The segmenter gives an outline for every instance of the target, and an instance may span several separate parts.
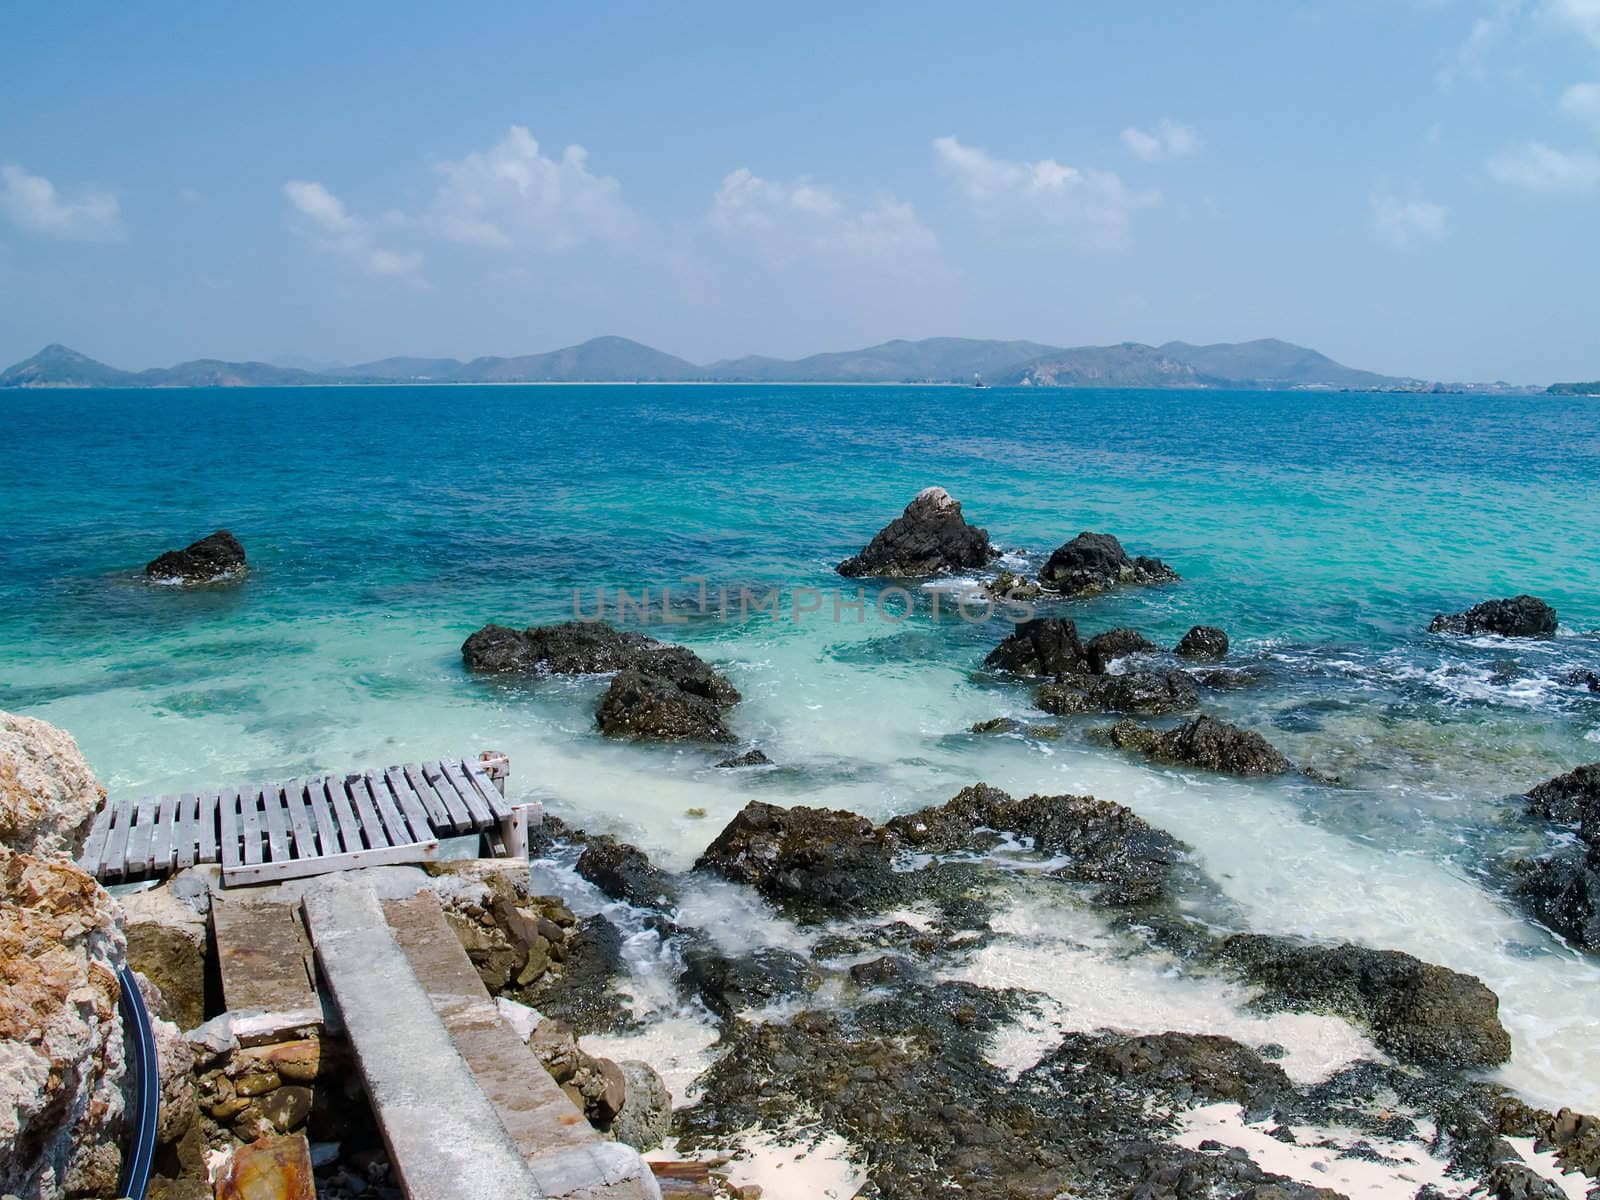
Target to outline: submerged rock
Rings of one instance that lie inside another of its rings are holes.
[[[1005,734],[1014,733],[1038,740],[1057,740],[1062,737],[1065,731],[1061,726],[1051,725],[1029,724],[1010,717],[997,717],[974,723],[969,728],[969,733],[988,734],[992,733]]]
[[[1569,686],[1584,688],[1591,693],[1600,694],[1600,673],[1590,669],[1580,668],[1568,672],[1560,678],[1560,682]]]
[[[1174,653],[1183,658],[1214,661],[1222,659],[1227,655],[1230,643],[1227,633],[1216,626],[1198,625],[1193,627],[1185,634],[1176,647]]]
[[[774,1001],[800,996],[820,986],[821,976],[806,958],[794,952],[776,947],[762,947],[743,955],[731,956],[712,946],[700,945],[685,951],[685,984],[701,998],[712,1013],[722,1020],[729,1020],[742,1010],[762,1007]]]
[[[1090,669],[1093,674],[1106,674],[1112,661],[1129,656],[1159,652],[1157,645],[1133,629],[1124,627],[1106,631],[1092,637],[1085,647]]]
[[[1506,637],[1536,638],[1553,636],[1557,628],[1557,613],[1550,605],[1531,595],[1522,594],[1512,598],[1485,601],[1461,613],[1435,616],[1428,626],[1428,632],[1461,635],[1491,634]]]
[[[1199,695],[1193,680],[1183,671],[1150,670],[1107,676],[1068,676],[1038,689],[1034,696],[1034,703],[1044,711],[1059,715],[1098,712],[1123,712],[1155,715],[1185,711],[1199,705]]]
[[[1511,1042],[1498,1017],[1498,997],[1478,979],[1394,950],[1375,950],[1349,944],[1325,946],[1260,934],[1238,934],[1225,940],[1219,955],[1265,992],[1257,1004],[1267,1010],[1328,1011],[1366,1026],[1379,1046],[1401,1060],[1427,1066],[1459,1069],[1495,1066],[1510,1059]]]
[[[219,530],[191,544],[183,550],[167,551],[147,564],[145,571],[147,577],[154,581],[193,584],[216,582],[242,575],[247,568],[245,551],[240,542],[228,530]]]
[[[915,578],[962,571],[984,566],[999,553],[992,547],[986,530],[969,525],[962,515],[961,505],[942,488],[929,487],[918,494],[899,517],[882,529],[860,553],[839,564],[838,573],[847,577],[869,577]]]
[[[1090,669],[1088,656],[1073,620],[1064,618],[1036,618],[1019,624],[986,658],[983,664],[990,669],[1028,676],[1052,676],[1087,673]]]
[[[1198,716],[1171,730],[1154,730],[1124,719],[1108,729],[1091,730],[1089,735],[1119,749],[1145,754],[1156,761],[1194,766],[1214,771],[1244,775],[1279,775],[1293,770],[1293,764],[1260,735],[1208,716]]]
[[[760,748],[753,748],[745,753],[727,758],[715,764],[716,768],[729,769],[772,765],[772,761]]]
[[[70,734],[39,720],[0,711],[0,843],[17,852],[36,855],[77,854],[105,795]]]
[[[1130,558],[1116,537],[1101,533],[1083,532],[1053,552],[1039,574],[1040,583],[1047,589],[1069,596],[1091,594],[1124,585],[1140,585],[1176,581],[1179,577],[1177,573],[1158,559],[1151,557]]]

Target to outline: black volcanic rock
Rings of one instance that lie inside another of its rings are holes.
[[[1349,944],[1326,946],[1261,934],[1238,934],[1222,943],[1220,956],[1265,991],[1257,1005],[1267,1009],[1334,1013],[1368,1026],[1378,1045],[1402,1061],[1455,1068],[1489,1067],[1505,1062],[1511,1055],[1511,1041],[1498,1017],[1498,997],[1478,979],[1394,950],[1376,950]]]
[[[660,740],[733,741],[722,721],[725,710],[741,698],[735,686],[686,647],[665,644],[637,632],[617,630],[604,623],[571,622],[520,630],[489,624],[467,638],[461,649],[468,670],[490,674],[589,674],[616,673],[596,715],[600,729],[609,736]]]
[[[1557,627],[1557,613],[1551,606],[1536,597],[1524,594],[1507,599],[1487,600],[1461,613],[1435,616],[1428,626],[1428,632],[1461,635],[1492,634],[1507,637],[1535,638],[1553,636]]]
[[[1198,625],[1191,628],[1180,641],[1174,651],[1177,656],[1191,659],[1216,661],[1226,657],[1229,647],[1229,639],[1225,631],[1215,626]]]
[[[1544,855],[1515,864],[1517,879],[1513,891],[1536,919],[1584,950],[1600,953],[1600,763],[1584,765],[1535,787],[1526,794],[1528,814],[1577,835],[1576,843],[1568,838]]]
[[[745,753],[727,758],[715,764],[716,768],[731,769],[771,765],[772,761],[760,748],[752,748]]]
[[[1034,695],[1034,703],[1045,711],[1058,715],[1093,712],[1163,714],[1185,711],[1197,707],[1199,702],[1198,690],[1193,680],[1182,671],[1130,671],[1119,675],[1097,676],[1065,676],[1038,689]]]
[[[576,872],[610,897],[644,908],[669,907],[676,902],[676,886],[671,877],[653,865],[641,849],[608,836],[602,835],[589,838],[576,864]]]
[[[1117,748],[1143,754],[1159,762],[1182,764],[1219,772],[1246,775],[1276,775],[1288,773],[1294,766],[1285,756],[1258,734],[1202,714],[1171,730],[1157,731],[1124,719],[1108,729],[1091,731],[1092,736]]]
[[[992,547],[986,530],[969,525],[962,516],[961,505],[942,488],[929,487],[918,494],[900,516],[880,531],[859,554],[839,564],[837,571],[847,577],[870,577],[916,578],[961,571],[985,565],[998,554]]]
[[[1018,625],[985,659],[985,666],[991,669],[1029,676],[1049,676],[1086,673],[1089,669],[1089,661],[1074,622],[1065,618],[1035,618]]]
[[[167,551],[146,565],[146,577],[159,582],[179,582],[187,584],[208,583],[239,576],[247,569],[246,555],[242,544],[228,530],[219,530],[193,543],[183,550]]]
[[[1102,533],[1083,532],[1053,552],[1040,572],[1039,581],[1044,587],[1068,596],[1091,594],[1123,585],[1138,585],[1176,581],[1178,573],[1154,557],[1130,557],[1115,536]]]
[[[672,679],[628,668],[615,675],[597,710],[596,721],[601,733],[611,737],[645,740],[723,743],[735,741],[735,737],[722,721],[726,704],[686,688]]]
[[[1132,628],[1116,628],[1096,635],[1090,639],[1085,648],[1090,669],[1093,674],[1105,674],[1111,662],[1117,659],[1138,654],[1149,654],[1159,652],[1159,647]]]

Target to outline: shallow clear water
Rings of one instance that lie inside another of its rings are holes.
[[[1503,901],[1493,882],[1501,854],[1532,839],[1504,797],[1600,753],[1600,698],[1554,682],[1572,666],[1600,667],[1600,405],[1578,398],[788,387],[629,386],[7,393],[0,402],[0,705],[68,727],[110,789],[140,793],[501,748],[513,757],[512,783],[586,826],[613,829],[682,867],[749,798],[834,805],[878,816],[940,801],[979,778],[1014,791],[1088,791],[1126,804],[1190,842],[1243,924],[1401,948],[1482,976],[1500,995],[1517,1054],[1504,1076],[1536,1099],[1600,1106],[1600,1028],[1593,1014],[1600,964],[1573,954]],[[1091,528],[1174,564],[1184,582],[1068,606],[1086,632],[1128,623],[1168,646],[1196,621],[1227,627],[1237,661],[1270,668],[1271,686],[1211,697],[1210,705],[1351,786],[1241,782],[1152,769],[1069,736],[1049,745],[963,733],[976,719],[1030,711],[1026,689],[971,677],[1006,625],[931,614],[927,590],[907,622],[847,610],[792,614],[842,582],[830,571],[927,484],[943,484],[1022,563]],[[657,633],[723,663],[745,695],[732,724],[781,765],[765,773],[712,770],[718,753],[607,743],[591,729],[600,680],[509,686],[466,676],[459,643],[486,620],[534,624],[594,610],[597,588],[650,589]],[[1420,633],[1432,614],[1520,590],[1543,596],[1562,613],[1561,636],[1546,645],[1445,641]],[[222,525],[243,539],[254,567],[242,585],[190,591],[146,585],[143,562]],[[783,614],[724,621],[687,611],[687,575],[738,588],[781,587]],[[662,584],[687,624],[660,625]]]

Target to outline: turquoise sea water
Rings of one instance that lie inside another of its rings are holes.
[[[1186,839],[1252,927],[1392,945],[1481,975],[1500,992],[1517,1051],[1506,1077],[1539,1099],[1600,1103],[1600,1030],[1591,1014],[1600,971],[1520,916],[1499,890],[1503,855],[1532,838],[1504,797],[1600,753],[1600,698],[1557,682],[1563,671],[1600,662],[1600,406],[1582,398],[720,386],[521,387],[7,392],[0,403],[0,706],[68,727],[110,789],[144,793],[501,748],[512,754],[514,786],[589,827],[613,829],[682,867],[749,798],[841,805],[876,816],[941,801],[977,778],[1013,790],[1088,791],[1127,804]],[[1300,760],[1345,777],[1346,788],[1199,778],[1138,764],[1069,735],[1051,745],[964,733],[982,717],[1030,712],[1026,688],[971,676],[1006,622],[975,622],[929,615],[930,590],[902,623],[846,608],[834,619],[832,569],[928,484],[944,485],[1020,566],[1087,528],[1175,565],[1184,582],[1065,606],[1086,633],[1128,623],[1165,645],[1202,620],[1230,631],[1236,663],[1269,669],[1271,684],[1207,700]],[[480,624],[564,620],[603,589],[651,590],[656,633],[721,663],[745,694],[732,725],[781,765],[768,773],[714,771],[712,751],[610,744],[591,729],[596,680],[505,686],[465,675],[458,646]],[[1546,645],[1447,640],[1422,633],[1431,615],[1521,590],[1543,596],[1561,612],[1561,636]],[[147,585],[143,562],[223,525],[245,542],[253,570],[236,586],[190,590]],[[726,621],[693,611],[686,575],[737,588],[781,588],[783,613]],[[660,626],[662,584],[686,624]]]

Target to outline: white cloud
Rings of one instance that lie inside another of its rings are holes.
[[[1562,95],[1561,107],[1566,114],[1593,127],[1596,131],[1600,133],[1600,82],[1586,82],[1569,86]]]
[[[1487,165],[1491,176],[1503,183],[1530,191],[1549,194],[1588,195],[1600,190],[1600,154],[1588,150],[1562,151],[1539,142],[1529,142],[1522,146],[1502,152],[1490,159]]]
[[[1371,193],[1369,199],[1372,227],[1377,236],[1398,249],[1409,249],[1421,243],[1441,241],[1448,232],[1449,209],[1445,206],[1425,200],[1418,195],[1402,197],[1385,188],[1379,188]]]
[[[520,249],[542,252],[565,252],[591,244],[619,244],[631,240],[638,232],[642,221],[623,201],[619,181],[589,171],[587,151],[579,145],[568,146],[558,158],[546,157],[527,128],[513,125],[505,137],[487,151],[471,153],[458,162],[444,162],[438,168],[444,179],[435,196],[428,222],[439,235],[452,241],[501,250]]]
[[[804,178],[789,182],[761,178],[745,167],[727,174],[715,195],[709,215],[711,227],[753,243],[770,261],[782,265],[816,254],[840,253],[874,259],[915,259],[938,254],[936,236],[920,221],[911,205],[886,196],[867,207],[853,210],[829,188]]]
[[[933,142],[940,170],[951,179],[960,195],[980,218],[996,223],[1057,229],[1076,244],[1089,249],[1115,249],[1126,243],[1132,212],[1159,203],[1158,192],[1132,190],[1113,172],[1091,168],[1079,168],[1044,159],[1031,163],[996,158],[981,148],[966,146],[953,137],[940,137]]]
[[[308,223],[305,233],[319,249],[342,257],[374,276],[414,278],[421,263],[421,255],[414,252],[398,252],[377,245],[373,224],[349,213],[342,202],[321,183],[313,181],[288,181],[283,189],[292,206]]]
[[[1594,45],[1600,48],[1600,0],[1547,0],[1544,10],[1546,17],[1558,25],[1577,33]]]
[[[1136,157],[1146,162],[1152,162],[1192,156],[1203,148],[1203,142],[1195,129],[1163,117],[1152,132],[1133,127],[1124,128],[1121,137],[1125,146]]]
[[[16,164],[0,164],[0,210],[18,227],[29,232],[70,240],[93,241],[113,240],[122,236],[119,201],[113,193],[86,188],[69,197],[59,192],[50,180],[30,173]]]

